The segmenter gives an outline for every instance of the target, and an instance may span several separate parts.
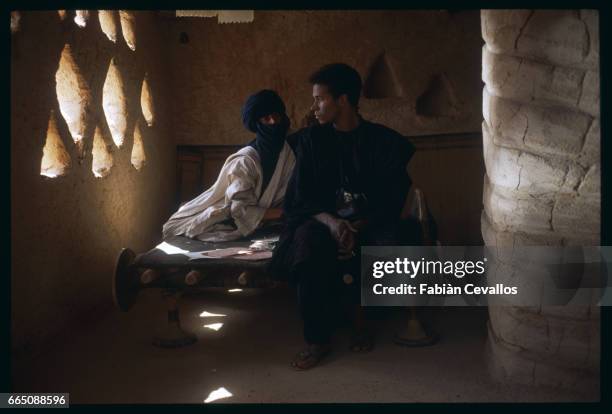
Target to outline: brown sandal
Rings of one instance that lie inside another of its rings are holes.
[[[324,357],[330,353],[331,349],[330,345],[309,345],[307,349],[300,352],[295,356],[291,364],[292,367],[297,370],[300,371],[306,370],[312,368],[318,364]]]

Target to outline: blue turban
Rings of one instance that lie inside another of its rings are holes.
[[[278,94],[271,90],[261,90],[248,98],[242,109],[242,121],[245,127],[252,132],[256,133],[256,138],[249,143],[248,145],[254,148],[258,153],[263,174],[262,181],[262,195],[265,190],[274,172],[281,151],[284,145],[287,131],[289,127],[290,123],[285,111],[285,106],[282,100]],[[273,125],[265,125],[259,122],[259,119],[273,113],[278,113],[280,116],[280,122]]]
[[[264,89],[250,96],[245,103],[242,109],[242,121],[245,128],[255,133],[257,132],[257,121],[263,117],[273,113],[277,113],[281,115],[285,114],[286,109],[282,100],[275,91]]]

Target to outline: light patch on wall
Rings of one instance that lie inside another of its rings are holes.
[[[152,126],[154,122],[154,107],[153,103],[151,90],[150,85],[148,79],[148,75],[146,73],[142,84],[141,95],[141,109],[148,126]]]
[[[86,25],[89,19],[89,11],[87,10],[76,10],[74,20],[77,25],[78,26],[82,28],[86,27]]]
[[[87,121],[88,107],[91,100],[91,96],[86,82],[79,68],[74,59],[72,50],[70,45],[66,44],[62,50],[59,67],[56,73],[56,93],[61,114],[65,120],[74,142],[80,145],[84,135],[87,125]]]
[[[105,141],[100,128],[96,126],[93,143],[92,154],[92,171],[95,177],[101,178],[108,175],[113,165],[113,160],[112,155]]]
[[[58,129],[55,111],[51,110],[50,117],[49,117],[46,140],[43,150],[43,157],[42,157],[40,174],[44,176],[52,178],[64,175],[67,171],[70,165],[70,156],[66,150]]]
[[[135,20],[134,13],[123,10],[119,10],[120,18],[120,22],[124,39],[129,48],[134,51],[136,50]]]
[[[142,132],[140,126],[140,122],[137,122],[135,127],[134,134],[133,145],[131,155],[131,162],[134,167],[138,170],[142,169],[146,162],[146,156],[143,143]]]
[[[403,96],[403,92],[396,75],[386,53],[383,53],[378,56],[371,66],[365,80],[363,89],[364,93],[364,97],[371,99],[380,99]]]
[[[67,16],[67,11],[65,10],[58,10],[57,12],[60,19],[60,20],[64,21]]]
[[[114,142],[119,149],[123,144],[127,128],[127,106],[124,82],[123,77],[113,58],[110,63],[103,88],[103,110]]]
[[[10,26],[11,33],[14,33],[18,31],[20,26],[20,21],[21,17],[19,12],[17,11],[11,11],[11,15]]]
[[[114,43],[116,43],[117,39],[117,33],[118,29],[116,21],[116,12],[112,10],[98,10],[98,17],[100,25],[102,32],[106,35],[108,39]]]

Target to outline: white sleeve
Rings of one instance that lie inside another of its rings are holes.
[[[239,231],[245,236],[253,232],[259,224],[267,208],[259,206],[258,202],[259,198],[258,195],[261,189],[261,168],[257,165],[256,161],[249,157],[241,157],[228,173],[228,178],[229,184],[225,193],[226,203],[230,204],[231,217],[233,218]]]

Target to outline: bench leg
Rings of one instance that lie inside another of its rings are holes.
[[[153,345],[165,348],[175,348],[190,345],[197,341],[197,337],[192,333],[186,331],[181,328],[180,323],[178,303],[177,303],[181,293],[166,291],[162,294],[167,304],[168,324],[153,338]]]
[[[416,347],[421,346],[429,346],[435,344],[439,338],[437,334],[425,328],[417,316],[415,306],[410,306],[409,309],[410,314],[408,322],[405,327],[395,334],[394,341],[396,344],[400,345]]]

